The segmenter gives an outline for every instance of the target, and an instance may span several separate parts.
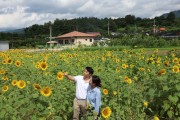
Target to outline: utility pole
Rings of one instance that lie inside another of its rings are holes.
[[[50,31],[50,42],[52,39],[52,28],[51,23],[49,27]]]
[[[108,21],[108,37],[109,35],[109,19]]]
[[[155,18],[154,19],[153,30],[154,35],[155,37],[156,29]]]
[[[12,47],[11,49],[13,49],[13,42],[14,42],[13,39],[13,31],[12,33],[12,37],[11,41],[13,41],[11,42],[12,44],[11,48]]]

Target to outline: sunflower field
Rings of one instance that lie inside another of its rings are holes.
[[[0,119],[5,120],[68,120],[72,119],[73,113],[73,100],[75,96],[75,83],[64,78],[63,72],[67,72],[71,75],[82,75],[82,71],[87,65],[93,68],[95,72],[94,74],[100,76],[102,83],[101,91],[102,93],[102,99],[101,114],[99,118],[101,120],[109,119],[110,120],[180,120],[180,58],[176,54],[175,50],[173,50],[166,55],[160,55],[158,49],[154,49],[152,53],[145,52],[144,49],[134,51],[130,49],[108,51],[108,50],[83,51],[80,49],[72,49],[68,51],[58,51],[26,52],[22,50],[12,50],[4,52],[0,52],[0,88],[1,86],[0,95]],[[91,120],[90,115],[88,120]]]

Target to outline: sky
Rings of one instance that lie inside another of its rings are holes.
[[[168,13],[172,11],[180,10],[180,0],[0,0],[0,31],[6,30],[9,29],[16,29],[28,27],[34,24],[42,24],[46,23],[50,21],[53,22],[56,18],[61,19],[70,19],[82,17],[89,17],[106,18],[104,17],[113,18],[121,18],[126,16],[127,15],[135,15],[135,17],[148,18],[154,18],[155,16],[159,16],[165,13]]]

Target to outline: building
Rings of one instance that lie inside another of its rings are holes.
[[[48,41],[47,44],[49,44],[50,47],[53,47],[58,46],[58,42],[56,41]]]
[[[0,41],[0,51],[2,51],[9,50],[9,41]]]
[[[69,45],[67,44],[76,45],[82,45],[80,44],[85,45],[92,45],[94,43],[94,39],[97,35],[97,34],[78,32],[80,31],[75,31],[65,34],[55,37],[55,38],[58,42],[59,44],[64,45]]]

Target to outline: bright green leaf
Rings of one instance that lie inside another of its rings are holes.
[[[168,91],[170,88],[167,86],[163,86],[163,91]]]
[[[176,96],[172,96],[171,94],[168,98],[171,102],[175,104],[178,100],[178,97]]]
[[[180,91],[180,84],[176,84],[175,87],[177,90],[178,91]]]
[[[166,103],[162,106],[165,112],[166,111],[170,108],[170,105]]]
[[[171,117],[172,119],[173,113],[172,111],[168,111],[167,113],[170,119]]]
[[[0,113],[0,118],[3,118],[6,112],[3,108]]]

